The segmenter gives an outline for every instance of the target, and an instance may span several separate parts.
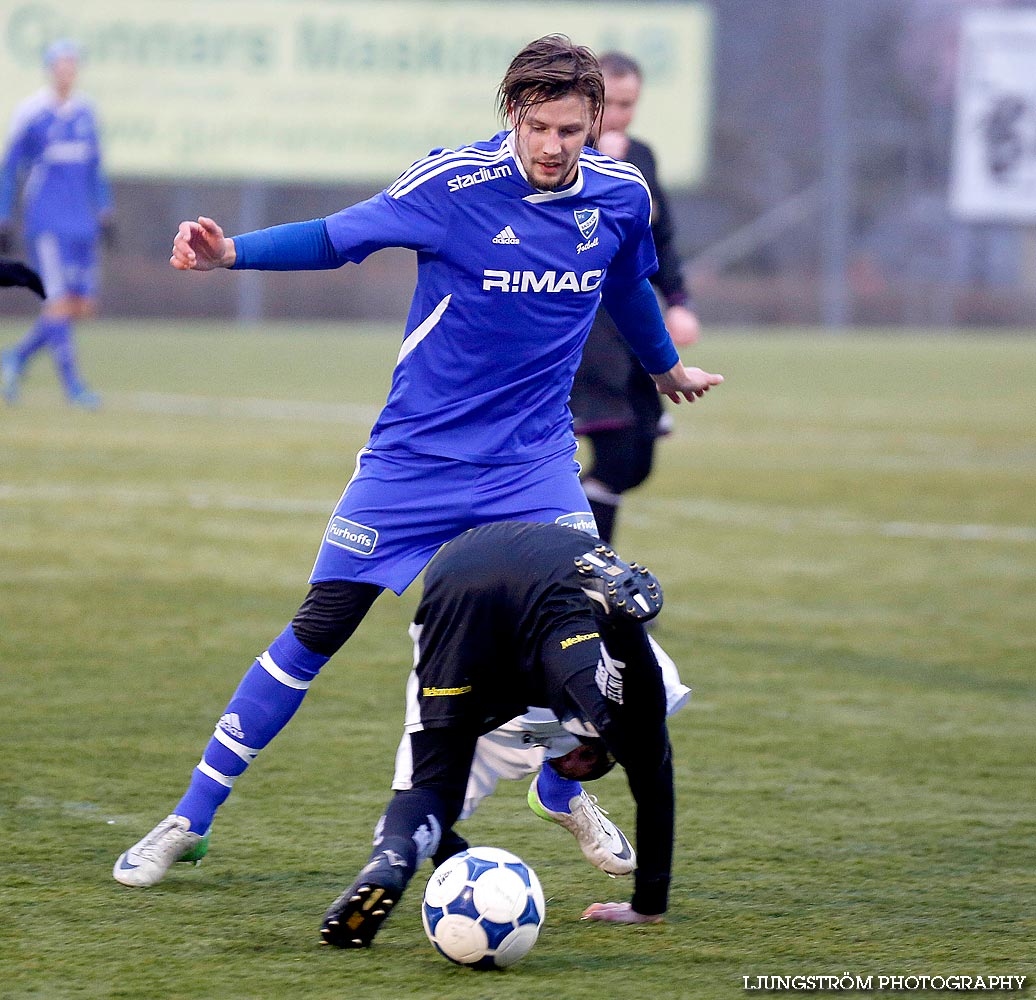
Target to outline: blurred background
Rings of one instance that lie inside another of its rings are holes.
[[[273,0],[162,3],[157,0],[5,0],[0,6],[0,118],[7,121],[17,101],[44,84],[40,52],[53,37],[73,36],[87,49],[80,85],[99,107],[116,204],[119,241],[105,256],[101,312],[106,317],[193,317],[242,321],[356,319],[394,322],[404,317],[416,272],[412,253],[388,250],[338,275],[223,275],[205,281],[176,273],[166,263],[178,221],[210,214],[231,233],[328,214],[374,193],[430,148],[491,136],[497,129],[494,90],[512,54],[529,39],[557,29],[596,49],[624,48],[643,62],[646,87],[632,132],[654,146],[673,202],[679,247],[704,325],[818,324],[835,330],[853,325],[947,328],[1036,327],[1036,4],[1017,0],[703,0],[699,2],[589,2]],[[0,301],[6,314],[35,311],[31,297],[11,295]]]

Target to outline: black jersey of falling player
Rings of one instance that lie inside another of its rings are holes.
[[[594,701],[590,715],[607,720],[600,732],[624,769],[637,807],[636,832],[638,858],[633,905],[640,913],[660,913],[666,910],[673,850],[674,802],[672,759],[665,719],[665,695],[659,668],[641,625],[622,622],[615,625],[597,617],[593,602],[582,592],[574,559],[595,546],[598,540],[566,526],[505,522],[473,528],[444,546],[429,565],[415,621],[422,626],[417,670],[421,686],[421,718],[427,728],[476,726],[482,733],[536,705],[548,705],[560,716],[566,704],[558,689],[579,675],[583,702]],[[625,662],[622,705],[607,700],[594,684],[592,666],[598,659],[602,639],[613,656]],[[564,644],[564,657],[552,656]]]
[[[574,560],[600,543],[598,539],[566,526],[504,521],[469,530],[444,546],[430,564],[425,574],[424,593],[413,620],[422,627],[419,669],[425,688],[449,691],[474,688],[455,701],[457,712],[448,710],[449,699],[442,700],[441,725],[461,721],[458,712],[484,732],[526,711],[530,704],[561,708],[561,689],[571,675],[597,663],[601,636],[591,603],[582,591]]]

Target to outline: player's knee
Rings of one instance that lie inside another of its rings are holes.
[[[312,585],[306,598],[291,622],[292,629],[299,642],[313,652],[330,657],[348,640],[383,589],[377,585],[350,581],[327,581]]]
[[[621,492],[637,487],[647,480],[652,470],[651,455],[640,455],[635,461],[631,462],[625,471],[625,481]]]

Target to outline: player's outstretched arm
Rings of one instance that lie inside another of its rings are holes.
[[[668,396],[674,403],[682,403],[682,397],[692,402],[696,398],[701,396],[713,386],[721,384],[724,380],[722,375],[708,373],[699,368],[685,368],[681,362],[677,362],[669,371],[651,376],[655,383],[659,393]]]
[[[663,914],[642,914],[633,909],[631,903],[623,903],[609,902],[607,903],[593,903],[582,913],[581,920],[587,920],[628,924],[655,924],[663,922]]]
[[[181,223],[174,239],[170,263],[175,269],[204,271],[231,267],[236,259],[236,251],[233,240],[225,237],[222,228],[212,219],[205,217],[199,217],[197,222],[185,221]]]

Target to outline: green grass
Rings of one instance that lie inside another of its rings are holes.
[[[111,881],[113,858],[171,809],[238,678],[297,608],[322,530],[386,390],[399,336],[382,331],[279,327],[223,334],[201,326],[103,324],[82,335],[82,362],[107,405],[90,416],[63,407],[47,363],[32,371],[22,406],[0,412],[0,994],[6,998],[483,998],[719,998],[744,996],[743,975],[1027,975],[1034,996],[1036,625],[1036,340],[1024,337],[711,332],[694,359],[728,379],[702,402],[680,408],[651,482],[627,498],[619,549],[655,568],[667,589],[667,606],[656,634],[696,691],[690,708],[672,720],[678,779],[678,846],[670,915],[662,927],[615,928],[579,922],[584,905],[629,892],[585,865],[567,834],[538,820],[523,806],[524,785],[509,782],[465,825],[468,839],[514,849],[537,869],[550,901],[548,922],[532,955],[508,973],[479,975],[448,965],[424,941],[416,885],[368,953],[320,949],[316,929],[325,907],[362,864],[390,779],[410,652],[405,628],[416,594],[384,598],[314,687],[295,721],[262,755],[218,817],[211,855],[199,869],[177,869],[156,889],[131,891]],[[595,789],[616,820],[632,832],[632,811],[621,775],[611,774]],[[20,332],[5,320],[0,342]]]

